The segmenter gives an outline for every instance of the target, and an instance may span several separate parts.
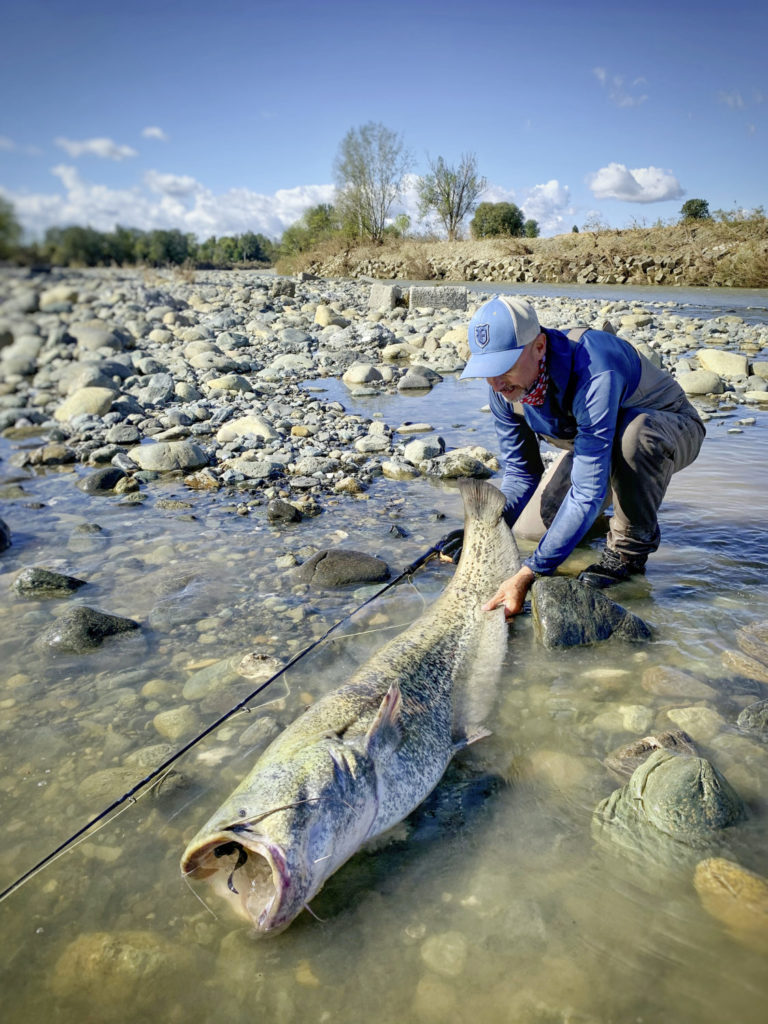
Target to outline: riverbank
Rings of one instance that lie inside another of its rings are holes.
[[[117,493],[135,501],[164,474],[183,476],[186,487],[210,490],[229,488],[242,493],[246,508],[284,498],[309,515],[322,495],[359,495],[381,474],[396,479],[461,472],[440,443],[414,442],[407,424],[386,424],[349,412],[346,404],[301,390],[302,381],[327,377],[343,378],[348,395],[424,392],[463,367],[466,357],[466,323],[471,311],[488,293],[472,292],[464,309],[441,309],[441,288],[427,289],[414,309],[395,304],[387,288],[349,280],[293,280],[256,272],[197,271],[194,281],[174,273],[125,270],[66,270],[39,278],[16,272],[0,280],[0,429],[11,439],[27,439],[13,457],[17,468],[34,471],[77,465],[86,476],[81,487],[96,493]],[[706,418],[726,408],[768,405],[768,324],[746,322],[741,316],[688,317],[665,303],[536,296],[542,323],[600,325],[607,319],[646,356],[675,375]],[[490,472],[496,463],[490,450],[467,451],[464,473]],[[450,289],[451,296],[465,298],[464,289]]]
[[[315,250],[278,261],[278,269],[284,272],[306,271],[321,276],[370,277],[385,279],[538,283],[626,284],[760,288],[768,287],[768,220],[763,217],[728,222],[698,221],[665,227],[618,230],[600,229],[537,239],[501,238],[478,241],[441,242],[412,239],[387,240],[385,244],[356,246],[336,240],[319,246]]]

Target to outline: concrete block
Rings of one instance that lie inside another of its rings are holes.
[[[384,309],[394,309],[401,297],[401,290],[398,285],[372,284],[369,299],[369,309],[373,310]]]
[[[409,290],[409,305],[410,309],[425,307],[444,309],[453,309],[465,311],[467,307],[467,287],[459,286],[444,285],[442,286],[411,286]]]

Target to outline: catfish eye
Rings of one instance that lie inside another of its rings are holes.
[[[247,812],[245,808],[240,808],[237,813],[238,813],[238,816],[242,818],[246,816]]]

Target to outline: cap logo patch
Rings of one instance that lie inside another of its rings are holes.
[[[475,326],[474,330],[475,334],[475,344],[480,348],[487,346],[490,340],[490,325],[486,324],[480,324]]]

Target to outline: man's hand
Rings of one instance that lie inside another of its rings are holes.
[[[535,575],[531,569],[523,565],[516,574],[503,582],[494,596],[482,607],[482,611],[490,611],[503,604],[505,608],[505,618],[508,619],[522,611],[527,593],[535,579]]]

